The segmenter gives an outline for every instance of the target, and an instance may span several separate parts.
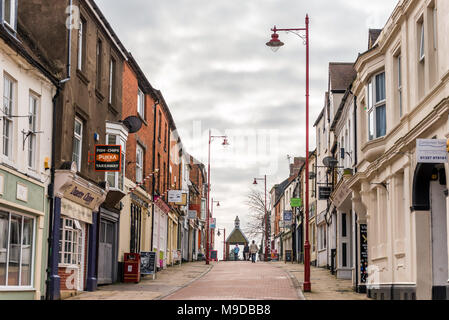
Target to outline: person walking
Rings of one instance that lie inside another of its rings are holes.
[[[245,244],[243,252],[244,254],[244,259],[245,261],[249,261],[249,248],[248,244]]]
[[[239,248],[237,244],[236,245],[234,248],[235,261],[238,261],[239,259],[238,255],[239,253]]]
[[[256,261],[256,255],[258,251],[259,250],[257,245],[256,245],[254,240],[253,240],[251,245],[249,249],[251,254],[252,263],[255,263]]]

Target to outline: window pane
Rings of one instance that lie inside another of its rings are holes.
[[[369,140],[373,140],[374,138],[374,114],[372,110],[369,113],[368,117],[369,129]]]
[[[114,172],[107,172],[107,182],[108,182],[110,187],[112,188],[116,188],[117,187],[116,185],[116,181],[115,176],[116,178],[116,173]]]
[[[377,138],[382,137],[386,135],[386,106],[384,105],[381,106],[376,108],[376,132]]]
[[[5,212],[0,212],[0,286],[6,284],[6,265],[7,261],[8,241],[9,218],[9,214]]]
[[[108,140],[107,144],[112,145],[116,145],[117,143],[117,136],[115,135],[108,135]]]
[[[33,232],[33,219],[24,216],[23,236],[22,249],[22,257],[21,280],[21,286],[30,286],[31,284],[32,257]]]
[[[385,73],[380,73],[382,74],[376,75],[376,102],[379,102],[385,100],[386,95],[385,94]]]
[[[76,135],[81,135],[82,133],[82,124],[78,121],[76,120],[75,122],[74,131]]]
[[[12,0],[5,0],[4,6],[5,10],[4,19],[11,27],[12,25],[13,20],[12,13],[13,12],[11,12],[14,5],[14,1]]]
[[[420,60],[422,60],[425,56],[425,41],[424,28],[424,24],[422,24],[421,27],[421,33],[420,50]]]
[[[368,109],[371,109],[373,105],[373,86],[371,81],[368,85]]]
[[[114,236],[113,228],[113,224],[111,223],[107,223],[106,238],[106,242],[112,244],[113,242],[113,234]]]
[[[19,284],[20,255],[21,249],[21,243],[22,221],[22,217],[20,216],[11,215],[10,238],[9,254],[8,275],[8,285],[13,286],[18,286]]]

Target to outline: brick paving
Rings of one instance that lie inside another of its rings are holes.
[[[204,262],[192,262],[188,263],[183,263],[181,266],[175,265],[157,273],[155,281],[149,276],[142,278],[141,282],[137,284],[131,283],[120,283],[109,285],[99,286],[97,291],[93,292],[84,292],[74,297],[69,298],[65,300],[151,300],[158,299],[179,289],[205,274],[212,268],[212,265],[207,266]]]
[[[311,266],[311,275],[312,291],[303,293],[306,300],[371,300],[364,294],[356,293],[353,289],[352,280],[347,280],[337,279],[335,275],[332,275],[328,269],[315,267]],[[304,265],[295,263],[296,264],[281,262],[269,262],[277,268],[288,271],[291,276],[294,276],[302,289],[304,278]]]
[[[258,262],[255,264],[245,261],[216,262],[211,271],[203,277],[184,288],[165,298],[167,300],[297,300],[301,297],[298,293],[298,289],[291,280],[287,272],[270,263]]]

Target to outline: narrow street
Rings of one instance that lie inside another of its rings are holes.
[[[217,262],[205,276],[186,287],[165,298],[167,300],[297,300],[301,299],[301,295],[298,289],[294,285],[287,272],[279,268],[274,264],[262,262],[253,263],[245,261]]]

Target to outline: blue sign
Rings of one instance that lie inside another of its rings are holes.
[[[284,214],[283,221],[292,221],[292,215],[293,215],[292,211],[284,211]]]

